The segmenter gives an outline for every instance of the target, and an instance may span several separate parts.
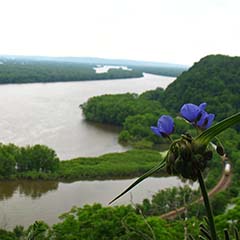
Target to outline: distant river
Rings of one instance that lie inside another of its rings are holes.
[[[81,156],[96,156],[104,153],[127,150],[123,146],[119,145],[117,140],[119,129],[111,126],[104,126],[97,124],[91,124],[85,121],[79,105],[85,102],[90,97],[97,95],[132,92],[139,93],[158,87],[164,88],[175,79],[174,78],[158,76],[145,73],[143,78],[119,80],[91,81],[80,82],[46,83],[0,85],[0,142],[7,143],[11,142],[23,146],[29,144],[44,144],[53,148],[61,159],[68,159]],[[28,226],[36,220],[41,219],[50,224],[56,223],[58,215],[70,210],[73,205],[79,206],[99,202],[105,205],[114,197],[129,185],[134,180],[109,180],[105,181],[80,181],[72,183],[29,181],[0,182],[0,228],[12,229],[16,225]],[[173,176],[169,178],[150,178],[141,184],[129,194],[119,200],[116,204],[140,203],[144,198],[151,196],[159,190],[168,187],[182,185],[181,181]]]
[[[119,129],[112,126],[105,126],[98,124],[89,123],[84,120],[79,104],[86,102],[88,98],[98,95],[131,92],[140,93],[150,89],[154,89],[158,87],[164,88],[176,78],[145,74],[143,78],[139,78],[119,80],[89,81],[75,82],[48,83],[18,84],[0,85],[0,142],[7,143],[14,143],[21,146],[37,144],[44,144],[54,149],[62,160],[83,156],[95,156],[110,152],[125,151],[127,148],[118,144],[118,135]]]

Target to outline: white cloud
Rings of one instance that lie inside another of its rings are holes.
[[[240,17],[238,10],[240,6],[237,0],[181,0],[120,0],[87,0],[12,0],[0,0],[0,27],[1,31],[0,44],[0,54],[48,55],[61,56],[90,56],[114,58],[122,58],[182,63],[190,64],[207,54],[216,53],[235,55],[240,55],[239,39]]]

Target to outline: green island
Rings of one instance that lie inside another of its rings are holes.
[[[94,158],[81,158],[65,161],[59,161],[54,151],[45,146],[39,145],[24,147],[18,147],[12,144],[0,146],[0,175],[2,180],[19,178],[30,179],[54,179],[72,181],[79,179],[97,179],[120,178],[139,176],[154,166],[160,161],[162,157],[159,151],[163,151],[168,143],[166,139],[159,138],[150,131],[150,126],[155,125],[160,115],[170,113],[175,115],[176,131],[172,138],[177,138],[182,132],[191,132],[187,123],[179,118],[176,113],[183,103],[191,102],[197,104],[208,102],[208,111],[216,114],[216,120],[218,121],[240,110],[239,94],[240,76],[240,57],[231,57],[220,55],[211,55],[202,59],[187,71],[182,73],[166,90],[161,89],[151,90],[139,95],[133,93],[93,97],[81,106],[87,120],[121,126],[122,130],[119,135],[119,142],[132,145],[135,149],[122,153],[113,153]],[[71,211],[60,216],[60,222],[50,226],[41,221],[37,221],[26,229],[18,225],[12,231],[0,230],[0,239],[6,240],[25,239],[48,239],[71,240],[80,239],[93,240],[97,239],[108,240],[123,240],[130,239],[134,240],[151,239],[184,239],[185,229],[198,239],[198,226],[202,222],[205,211],[202,205],[195,201],[199,198],[200,194],[199,190],[193,190],[188,187],[163,190],[154,195],[151,199],[146,199],[140,204],[129,206],[104,207],[99,204],[89,205],[80,208],[74,207]],[[231,237],[235,235],[234,228],[240,229],[240,189],[239,185],[240,173],[240,161],[239,124],[218,135],[233,166],[230,186],[226,189],[215,194],[211,199],[215,216],[216,227],[219,236],[224,237],[223,229],[229,228]],[[209,163],[207,170],[204,174],[208,190],[212,189],[221,178],[223,165],[219,156],[215,155]],[[179,214],[175,220],[166,220],[158,216],[182,206],[186,207],[187,213]]]
[[[131,150],[121,153],[113,153],[107,154],[97,157],[81,157],[70,160],[60,161],[54,150],[51,149],[44,145],[38,145],[23,147],[19,147],[13,144],[4,145],[0,144],[0,179],[5,180],[23,179],[36,180],[38,179],[43,180],[53,180],[66,181],[106,179],[130,178],[139,176],[157,164],[162,157],[157,151],[151,150]]]

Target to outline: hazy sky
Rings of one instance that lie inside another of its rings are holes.
[[[0,54],[58,56],[81,56],[128,59],[168,62],[184,64],[190,64],[209,54],[215,54],[240,55],[240,0],[235,0],[0,0]]]

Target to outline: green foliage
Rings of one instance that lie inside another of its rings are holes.
[[[195,216],[184,221],[166,221],[156,216],[144,216],[144,214],[138,214],[136,210],[131,206],[104,207],[99,204],[95,204],[93,205],[86,205],[80,208],[75,207],[69,212],[63,214],[59,217],[60,222],[55,224],[51,227],[42,221],[37,221],[31,225],[25,231],[22,226],[17,226],[12,232],[3,230],[0,230],[0,239],[3,240],[28,240],[32,239],[37,240],[76,240],[80,239],[87,240],[145,240],[155,240],[157,239],[172,240],[184,239],[184,228],[187,228],[187,233],[193,235],[197,240],[199,225],[204,226]],[[218,234],[223,238],[223,229],[228,228],[231,238],[235,233],[234,231],[235,227],[240,228],[239,216],[240,210],[240,199],[238,198],[232,201],[233,207],[223,214],[216,217],[216,222]]]
[[[30,240],[36,240],[49,239],[48,237],[48,233],[49,227],[45,222],[41,221],[36,221],[34,224],[30,225],[27,231],[27,239]]]
[[[53,172],[57,170],[59,162],[59,160],[54,150],[51,149],[46,146],[37,144],[31,147],[30,146],[21,149],[22,151],[22,159],[24,158],[28,160],[26,165],[25,166],[21,165],[24,169],[45,172]]]
[[[123,126],[123,128],[119,136],[119,141],[123,144],[131,144],[138,148],[142,148],[145,146],[150,148],[155,144],[163,143],[165,141],[153,135],[150,129],[150,125],[156,125],[158,119],[160,115],[164,114],[168,114],[165,108],[161,107],[161,103],[158,101],[161,94],[162,94],[162,90],[160,88],[158,93],[154,94],[150,92],[141,95],[126,93],[128,94],[104,95],[91,98],[85,103],[81,105],[84,114],[87,120]]]
[[[117,125],[123,125],[123,124],[127,117],[132,116],[139,114],[143,114],[150,113],[159,116],[159,114],[168,112],[164,109],[162,109],[160,103],[156,101],[146,99],[142,96],[135,94],[125,93],[127,94],[104,95],[90,98],[87,102],[81,105],[84,114],[87,120],[100,122],[103,123],[107,123]]]
[[[226,212],[220,215],[215,218],[216,222],[216,225],[218,229],[223,229],[227,228],[231,230],[230,231],[231,235],[233,235],[233,228],[235,227],[238,229],[240,229],[240,198],[235,198],[237,199],[233,199],[231,205],[229,205],[229,207],[226,211]]]
[[[81,106],[87,120],[95,121],[103,123],[108,123],[118,125],[122,125],[125,119],[128,115],[133,115],[134,113],[134,106],[135,100],[137,96],[134,94],[127,93],[127,94],[105,95],[90,98],[87,102],[82,105]]]
[[[164,89],[160,88],[156,88],[155,90],[150,90],[146,91],[141,94],[140,95],[139,97],[144,99],[147,100],[151,100],[161,102],[164,100]]]
[[[149,150],[131,150],[126,152],[120,153],[113,153],[107,154],[97,157],[79,158],[65,161],[61,161],[59,169],[57,173],[59,179],[71,180],[78,179],[107,179],[118,178],[133,177],[138,176],[142,174],[147,171],[161,161],[161,155],[157,151]]]
[[[17,240],[17,238],[14,233],[1,229],[0,230],[0,239],[3,240]]]
[[[13,144],[3,145],[5,144],[0,144],[0,178],[9,178],[14,175],[28,172],[40,173],[44,174],[45,173],[54,172],[58,169],[59,165],[59,160],[56,155],[55,151],[43,145],[38,145],[23,147],[19,147]]]
[[[98,204],[91,206],[87,205],[82,208],[75,208],[70,212],[62,216],[62,222],[53,226],[53,239],[65,240],[76,239],[93,240],[97,239],[102,240],[127,240],[159,239],[172,240],[177,238],[182,239],[183,236],[181,232],[178,232],[163,220],[159,218],[155,217],[144,218],[140,215],[136,214],[134,209],[130,206],[104,207]]]
[[[231,198],[231,196],[229,192],[228,191],[218,192],[211,200],[211,203],[214,216],[220,215],[220,214],[224,213],[225,210],[228,203]]]
[[[15,153],[13,145],[5,145],[1,144],[0,147],[0,177],[6,177],[11,175],[15,173],[15,169],[16,161],[14,153]]]
[[[94,69],[95,65],[87,64],[66,62],[44,61],[18,60],[14,60],[6,59],[1,61],[4,63],[0,65],[0,84],[13,83],[22,83],[45,82],[54,82],[77,81],[97,80],[104,79],[117,79],[139,77],[143,76],[142,72],[138,70],[134,70],[112,69],[105,73],[96,73]]]
[[[183,73],[171,84],[167,88],[164,93],[165,97],[164,106],[169,110],[177,113],[182,105],[189,102],[197,104],[204,102],[208,102],[208,112],[216,113],[216,120],[221,120],[239,111],[240,109],[239,97],[240,79],[240,57],[232,57],[220,55],[212,55],[205,57],[195,64],[187,71]]]
[[[20,239],[23,238],[24,234],[25,234],[24,231],[24,227],[19,225],[15,226],[15,228],[13,230],[14,235],[15,233],[16,238]]]
[[[148,113],[144,114],[140,114],[132,116],[127,117],[123,125],[123,129],[121,133],[119,135],[119,141],[123,143],[132,143],[140,141],[143,139],[148,140],[152,142],[164,142],[161,138],[154,136],[151,131],[149,126],[156,125],[156,123],[158,119],[158,115],[155,115],[151,113]]]
[[[137,209],[139,209],[143,214],[148,216],[155,215],[160,215],[170,211],[175,210],[180,207],[189,205],[190,204],[199,197],[199,192],[195,190],[190,190],[192,189],[188,186],[183,186],[185,187],[178,187],[180,188],[175,187],[162,190],[152,196],[152,200],[144,199],[142,203],[137,205]],[[190,216],[192,215],[187,215]]]
[[[106,154],[98,157],[82,157],[70,160],[60,161],[53,150],[45,146],[41,145],[22,147],[21,148],[14,145],[10,146],[18,151],[6,153],[12,158],[4,158],[0,163],[0,174],[1,172],[0,179],[16,179],[14,178],[37,180],[37,179],[50,180],[71,180],[69,181],[84,179],[108,179],[117,178],[136,177],[142,174],[160,162],[162,158],[158,151],[150,150],[130,150],[126,152]],[[1,147],[4,149],[10,149],[9,145],[0,145],[0,157],[1,155]],[[10,164],[13,160],[15,164]],[[11,171],[9,170],[9,166],[11,166]]]

